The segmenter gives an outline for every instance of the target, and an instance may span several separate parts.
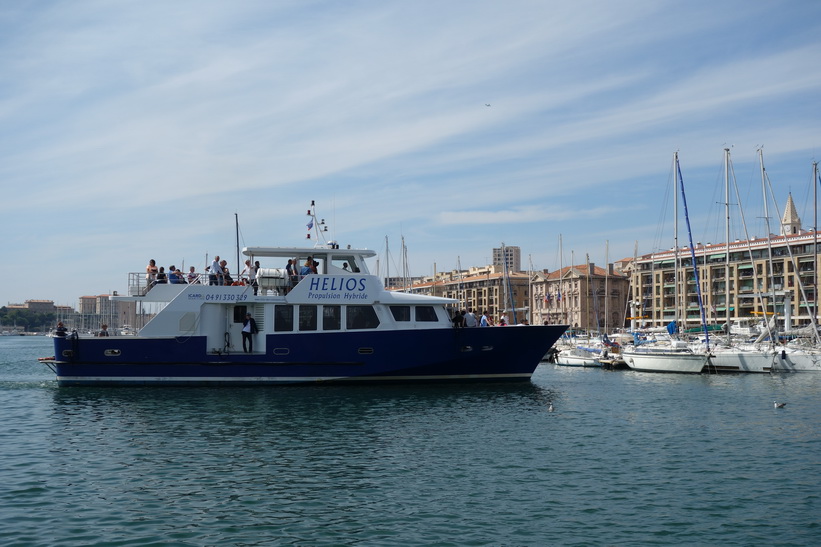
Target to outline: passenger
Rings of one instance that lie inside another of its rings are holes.
[[[180,284],[184,282],[182,277],[180,273],[173,264],[169,268],[169,276],[168,274],[169,283],[174,284]]]
[[[156,282],[156,278],[158,271],[155,260],[151,258],[147,267],[146,268],[146,276],[147,288],[152,287]]]
[[[251,315],[251,313],[246,313],[246,317],[244,323],[243,322],[242,337],[243,349],[245,353],[253,352],[253,335],[257,333],[258,331],[256,323],[254,319]],[[246,340],[249,346],[246,349]]]
[[[158,273],[156,277],[156,283],[159,284],[166,284],[168,281],[167,276],[166,276],[164,267],[161,266]]]
[[[223,285],[223,274],[222,270],[220,266],[220,258],[217,254],[213,260],[210,267],[209,278],[209,285]]]
[[[508,323],[508,319],[505,313],[503,311],[499,324],[501,326],[506,326]]]
[[[467,312],[465,316],[465,323],[466,327],[478,327],[478,322],[472,308],[468,308]]]
[[[456,328],[461,328],[465,326],[464,321],[465,323],[464,317],[459,310],[455,310],[452,320],[453,326]]]
[[[255,271],[254,267],[251,263],[250,259],[247,259],[244,264],[244,267],[239,276],[239,280],[248,284],[249,285],[253,285],[255,278]]]
[[[110,334],[107,329],[109,327],[105,324],[101,324],[101,329],[97,336],[100,337],[106,337],[110,336]]]
[[[314,260],[313,262],[312,260],[311,271],[314,274],[318,274],[319,262]]]
[[[62,321],[58,321],[57,326],[54,332],[54,336],[59,337],[66,337],[67,335],[68,330],[64,325]]]
[[[299,275],[303,277],[309,275],[314,272],[312,271],[313,267],[313,257],[309,256],[306,260],[305,264],[304,264],[300,270]]]
[[[199,277],[197,273],[195,271],[195,267],[191,266],[188,274],[187,277],[188,284],[198,284],[199,282]]]
[[[228,286],[233,285],[234,281],[230,275],[226,260],[222,260],[220,265],[222,272],[223,283],[220,284]]]
[[[343,265],[342,269],[347,272],[348,270],[349,272],[349,266],[347,262],[344,262]]]
[[[480,323],[480,327],[487,327],[492,326],[492,321],[489,317],[487,311],[484,311],[481,318]]]

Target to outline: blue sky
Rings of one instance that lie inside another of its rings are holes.
[[[597,264],[672,246],[669,187],[672,154],[679,151],[696,241],[723,240],[722,150],[729,146],[751,235],[764,236],[756,149],[761,146],[780,207],[791,191],[806,227],[812,227],[811,163],[821,156],[821,1],[554,2],[548,1],[247,1],[243,2],[169,1],[117,2],[76,0],[63,2],[4,2],[0,8],[0,224],[7,282],[0,285],[0,305],[38,298],[73,306],[79,296],[126,290],[127,272],[144,270],[147,261],[204,268],[206,256],[236,257],[234,215],[239,214],[242,245],[294,246],[305,243],[307,207],[313,199],[339,243],[382,250],[388,237],[395,271],[401,237],[406,241],[411,272],[417,275],[488,263],[493,246],[520,245],[525,264],[551,269],[588,258]]]

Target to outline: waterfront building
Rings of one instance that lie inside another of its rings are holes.
[[[409,292],[457,299],[460,303],[454,306],[454,310],[471,308],[479,314],[487,310],[494,322],[498,321],[504,311],[511,324],[520,323],[525,319],[530,320],[528,304],[529,300],[529,286],[530,276],[524,272],[514,272],[508,271],[505,275],[504,266],[496,265],[489,265],[484,267],[472,267],[466,270],[454,270],[447,272],[440,272],[417,281],[411,285]]]
[[[567,324],[574,328],[594,332],[607,332],[624,327],[628,298],[629,276],[614,268],[614,264],[608,264],[606,268],[599,267],[592,263],[568,266],[552,272],[543,271],[534,273],[531,282],[532,293],[531,302],[534,324]]]
[[[782,218],[780,234],[721,244],[695,245],[696,263],[706,321],[710,325],[757,322],[775,313],[782,328],[788,330],[808,325],[817,314],[816,296],[818,253],[818,232],[803,230],[790,195]],[[702,324],[695,275],[690,247],[638,256],[631,270],[632,299],[642,327],[662,327],[677,319],[683,328],[697,328]]]
[[[521,272],[521,249],[517,246],[505,246],[503,242],[501,248],[493,248],[492,253],[492,265],[499,267],[503,272],[506,264],[508,272]]]

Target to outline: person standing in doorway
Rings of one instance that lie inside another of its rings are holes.
[[[254,319],[251,315],[251,313],[247,313],[243,324],[242,335],[242,339],[243,349],[245,353],[249,353],[253,352],[253,335],[257,333],[258,331],[256,323]],[[247,341],[247,347],[245,346]]]

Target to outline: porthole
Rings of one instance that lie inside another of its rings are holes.
[[[121,354],[121,350],[117,349],[108,349],[104,351],[104,355],[107,356],[120,356]]]

